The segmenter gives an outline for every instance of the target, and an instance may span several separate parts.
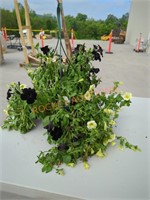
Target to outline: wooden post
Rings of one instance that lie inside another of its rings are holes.
[[[30,28],[26,29],[27,31],[27,39],[28,43],[31,47],[33,55],[36,55],[35,51],[34,46],[32,35],[31,22],[30,24],[29,10],[27,0],[24,0],[25,15],[26,22],[26,26]]]
[[[3,64],[4,62],[3,51],[1,42],[1,38],[0,41],[0,64]]]
[[[61,13],[62,17],[62,25],[63,29],[64,37],[66,48],[67,54],[69,59],[71,57],[72,53],[70,41],[68,34],[66,25],[65,20],[63,8],[62,9]],[[56,0],[59,2],[57,3],[62,3],[62,0]]]
[[[25,27],[22,26],[21,19],[20,15],[19,8],[17,0],[14,0],[14,4],[16,13],[17,20],[20,33],[21,42],[23,50],[25,62],[27,64],[29,64],[28,56],[27,51],[25,44],[25,42],[23,32],[23,28]]]

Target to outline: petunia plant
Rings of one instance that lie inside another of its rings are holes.
[[[25,133],[32,129],[32,127],[36,125],[36,120],[39,119],[42,121],[43,127],[46,132],[48,144],[52,145],[49,150],[40,153],[36,162],[43,164],[42,171],[47,173],[55,169],[58,174],[63,175],[65,170],[60,167],[63,163],[70,167],[73,167],[81,160],[85,169],[89,169],[88,159],[92,156],[104,157],[109,146],[115,146],[118,139],[119,143],[119,148],[122,149],[125,147],[134,150],[134,151],[139,150],[138,146],[130,144],[127,139],[121,136],[117,136],[113,128],[116,124],[116,119],[118,118],[120,109],[125,106],[130,106],[132,94],[130,93],[123,93],[118,92],[118,88],[121,82],[114,82],[112,89],[108,94],[102,92],[98,94],[95,93],[95,89],[101,80],[97,78],[97,73],[99,73],[100,69],[93,66],[91,61],[101,61],[101,57],[103,56],[103,49],[99,46],[93,45],[93,49],[86,50],[85,45],[79,45],[76,47],[70,60],[64,59],[53,50],[47,46],[40,51],[37,44],[36,48],[38,51],[38,57],[41,61],[40,65],[35,69],[27,69],[28,74],[31,79],[34,88],[28,88],[22,84],[18,83],[11,84],[7,94],[8,106],[5,112],[8,114],[2,127],[10,130],[14,129],[20,131],[21,133]]]

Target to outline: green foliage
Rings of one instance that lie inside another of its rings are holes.
[[[20,133],[25,133],[27,132],[35,126],[34,120],[35,118],[35,116],[31,109],[31,106],[21,99],[20,95],[22,92],[23,87],[24,89],[24,85],[20,85],[15,83],[12,83],[9,88],[10,88],[13,94],[10,98],[8,104],[7,108],[5,111],[5,112],[7,115],[3,125],[2,128],[6,128],[9,130],[16,130],[22,132]]]
[[[88,18],[88,16],[84,14],[80,13],[78,13],[76,17],[74,17],[70,15],[65,16],[65,18],[67,26],[69,36],[71,37],[71,30],[73,27],[75,34],[75,38],[78,39],[100,39],[101,36],[105,34],[109,34],[112,29],[116,29],[121,28],[122,30],[126,30],[128,21],[129,14],[127,13],[125,14],[119,19],[113,15],[109,14],[106,20],[96,20]],[[32,30],[40,30],[38,29],[42,28],[45,30],[49,30],[49,31],[45,33],[49,34],[50,29],[51,30],[56,30],[57,32],[57,21],[56,17],[51,14],[40,15],[36,14],[36,12],[30,9],[29,8],[29,12],[32,28]],[[0,9],[1,15],[1,24],[2,28],[3,26],[7,28],[12,29],[18,28],[16,17],[15,10],[11,11],[3,9]],[[23,23],[25,23],[24,7],[20,4],[19,5],[21,18]],[[9,29],[8,34],[17,34],[19,37],[18,32],[10,31]],[[38,32],[34,32],[35,34]],[[53,36],[55,37],[55,33]]]

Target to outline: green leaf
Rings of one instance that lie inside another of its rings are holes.
[[[67,155],[63,156],[63,161],[66,165],[67,164],[71,162],[71,156],[70,155]]]
[[[43,120],[42,123],[43,121],[43,126],[47,126],[49,124],[50,120],[50,116],[46,116]]]
[[[52,171],[53,167],[49,164],[47,164],[42,167],[42,172],[46,172],[47,173],[51,171]]]

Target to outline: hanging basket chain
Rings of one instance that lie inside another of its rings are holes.
[[[63,7],[61,2],[58,1],[57,12],[58,29],[58,40],[54,51],[55,53],[58,47],[59,44],[59,54],[60,70],[60,86],[62,89],[62,49],[64,53],[68,62],[70,61],[67,55],[62,43],[61,30],[61,20],[62,22],[61,15]]]

